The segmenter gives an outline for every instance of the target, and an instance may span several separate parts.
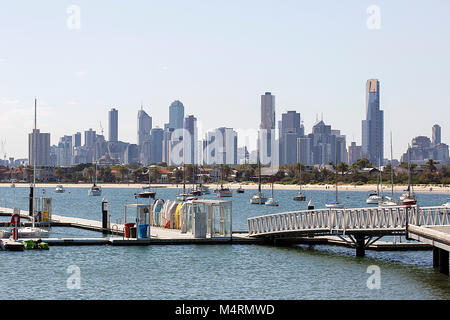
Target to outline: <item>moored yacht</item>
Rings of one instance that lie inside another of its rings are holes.
[[[57,185],[55,189],[55,192],[58,193],[64,193],[65,191],[64,187],[61,185]]]

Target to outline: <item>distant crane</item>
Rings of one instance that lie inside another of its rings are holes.
[[[103,129],[102,125],[101,124],[101,120],[100,122],[101,134],[103,135],[104,130]]]

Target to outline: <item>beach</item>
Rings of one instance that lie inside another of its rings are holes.
[[[413,191],[420,193],[448,193],[450,196],[450,186],[438,185],[417,185],[413,187]],[[89,183],[37,183],[36,186],[42,188],[54,188],[60,184],[65,188],[88,188],[93,185]],[[338,185],[338,190],[353,191],[364,191],[368,192],[377,190],[377,185],[365,184],[367,185],[352,185],[344,184],[342,185]],[[148,184],[138,183],[97,183],[103,188],[124,188],[139,189],[144,186],[148,186]],[[334,190],[335,186],[334,184],[312,185],[307,184],[301,186],[302,190]],[[237,183],[228,183],[223,186],[232,189],[237,189],[240,185],[243,189],[254,190],[258,188],[258,184],[254,183],[245,183],[241,184]],[[299,190],[299,185],[294,185],[274,184],[274,189],[279,190]],[[182,188],[183,184],[151,184],[151,188]],[[401,192],[407,189],[408,185],[394,185],[394,192]],[[387,193],[391,192],[391,185],[383,185],[382,189],[383,193]],[[15,183],[15,187],[24,187],[28,188],[31,184],[27,183]],[[204,185],[212,189],[218,188],[217,184],[208,183]],[[271,189],[271,185],[267,183],[262,185],[262,189]],[[10,187],[12,183],[0,183],[0,187]],[[186,188],[190,188],[192,184],[186,184]]]

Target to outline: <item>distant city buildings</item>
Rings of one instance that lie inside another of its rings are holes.
[[[412,139],[411,145],[409,149],[409,155],[408,154],[408,150],[403,154],[401,158],[401,162],[408,162],[409,157],[412,163],[418,164],[422,164],[426,162],[430,159],[434,160],[443,164],[450,164],[449,153],[449,147],[447,144],[441,143],[441,127],[437,124],[432,127],[432,137],[431,141],[430,138],[425,136],[418,136]]]
[[[213,165],[222,164],[234,165],[257,162],[258,156],[256,150],[248,150],[246,146],[238,146],[238,132],[233,128],[221,127],[208,131],[199,138],[197,119],[194,115],[185,116],[185,107],[181,101],[175,100],[168,107],[169,120],[162,128],[153,126],[153,118],[141,107],[137,114],[137,140],[135,144],[118,140],[118,110],[114,108],[108,111],[108,140],[106,140],[101,127],[101,135],[91,128],[84,132],[84,141],[82,141],[82,133],[78,132],[60,137],[57,144],[50,146],[50,133],[41,133],[38,129],[29,134],[29,159],[20,159],[0,160],[0,164],[32,164],[36,153],[36,166],[72,166],[80,164],[97,162],[106,165],[138,162],[145,166],[156,163],[164,162],[170,165],[179,166],[183,164]],[[277,121],[275,111],[275,96],[266,91],[261,97],[261,114],[257,145],[260,147],[259,159],[265,164],[261,157],[267,156],[274,165],[292,164],[300,162],[306,165],[327,165],[334,162],[352,164],[366,156],[373,165],[377,165],[379,160],[383,160],[383,120],[384,116],[380,106],[380,85],[377,79],[368,79],[366,86],[366,119],[362,121],[362,145],[358,146],[353,141],[347,149],[346,136],[322,120],[317,119],[309,134],[305,134],[305,129],[299,112],[291,110],[281,114],[281,118]],[[419,163],[431,159],[444,163],[449,163],[449,147],[441,141],[441,127],[437,124],[432,127],[432,137],[417,136],[413,139],[410,150],[411,161]],[[408,152],[402,156],[402,161],[408,161]],[[246,136],[241,141],[247,141]]]

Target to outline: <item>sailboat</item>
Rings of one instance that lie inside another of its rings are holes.
[[[257,158],[259,175],[258,176],[258,192],[252,195],[250,199],[250,203],[253,204],[257,204],[261,205],[266,203],[268,199],[267,198],[261,191],[261,167],[259,157],[259,148],[258,150],[258,154]]]
[[[151,183],[151,174],[150,167],[149,167],[147,172],[149,177],[149,185],[147,186],[142,187],[142,191],[135,193],[135,198],[148,198],[155,199],[156,193],[157,192],[151,191],[150,187]]]
[[[337,159],[337,146],[336,144],[335,159],[335,183],[336,199],[334,200],[329,201],[324,205],[328,208],[343,208],[344,206],[344,204],[338,201],[338,178]]]
[[[416,197],[414,192],[411,193],[412,189],[411,176],[411,172],[410,153],[410,147],[408,144],[408,184],[407,193],[402,194],[400,197],[400,205],[415,205],[417,202]]]
[[[390,135],[391,151],[391,159],[390,163],[391,171],[391,197],[386,196],[384,201],[380,201],[379,204],[380,207],[387,207],[396,206],[400,205],[394,200],[394,183],[393,178],[394,180],[393,164],[393,160],[392,141],[392,131]]]
[[[95,163],[95,183],[92,185],[88,191],[88,195],[91,196],[100,196],[102,192],[102,190],[101,186],[97,186],[97,160]]]
[[[279,206],[278,200],[277,202],[274,198],[274,182],[272,179],[272,197],[268,199],[265,203],[266,206]]]
[[[380,163],[380,154],[379,152],[378,163],[378,167],[377,186],[377,191],[375,192],[370,193],[367,198],[366,201],[367,204],[377,204],[384,199],[380,192],[380,186],[382,186],[382,177]]]
[[[299,190],[298,194],[293,197],[293,200],[298,201],[304,201],[306,200],[306,196],[302,193],[301,185],[302,187],[301,173],[302,175],[301,166],[302,166],[300,162],[299,165],[299,186],[300,190]]]
[[[216,192],[216,193],[219,198],[226,197],[232,197],[232,190],[231,190],[228,188],[224,188],[222,180],[223,172],[223,167],[221,164],[221,183],[220,187]]]
[[[183,192],[178,194],[177,196],[177,200],[180,201],[187,201],[196,199],[196,197],[192,194],[186,192],[185,176],[186,168],[185,170],[185,165],[183,162]]]
[[[37,149],[35,145],[33,147],[34,158],[33,156],[33,168],[32,199],[33,203],[32,212],[32,227],[23,227],[18,229],[18,238],[26,239],[27,238],[48,238],[50,232],[42,228],[35,227],[35,210],[36,204],[35,200],[36,180],[36,155]],[[37,129],[37,100],[35,97],[35,106],[34,133]],[[34,145],[37,138],[33,137],[33,143]]]
[[[197,166],[193,165],[193,186],[189,191],[189,193],[196,197],[201,196],[203,193],[201,189],[202,189],[201,184],[200,182],[200,185],[197,184],[195,176],[196,176],[196,167]]]
[[[236,193],[244,193],[245,191],[240,184],[239,186],[236,191],[238,192]]]

